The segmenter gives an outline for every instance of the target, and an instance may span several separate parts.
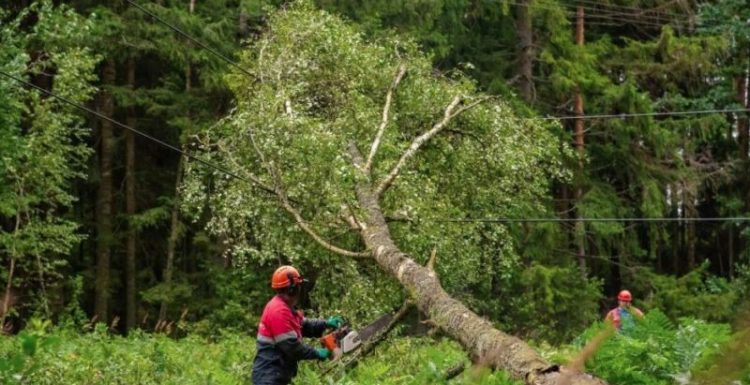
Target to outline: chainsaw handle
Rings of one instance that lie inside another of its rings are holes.
[[[320,338],[321,345],[332,352],[338,347],[338,344],[337,339],[335,333],[330,333]]]

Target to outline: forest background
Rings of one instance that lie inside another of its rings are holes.
[[[463,91],[488,94],[502,103],[507,150],[496,148],[483,137],[481,111],[447,128],[391,189],[399,196],[383,200],[389,228],[403,250],[423,265],[435,254],[434,269],[447,292],[500,329],[530,342],[559,360],[590,336],[622,287],[633,291],[637,306],[653,314],[641,340],[618,341],[588,368],[611,382],[672,381],[705,359],[735,332],[742,334],[740,314],[750,278],[750,230],[747,220],[709,220],[750,217],[749,136],[750,7],[746,1],[588,1],[526,0],[500,1],[440,0],[302,2],[228,0],[135,2],[149,12],[199,40],[194,42],[126,1],[8,1],[0,9],[0,71],[67,98],[241,176],[252,166],[239,143],[237,127],[254,127],[261,141],[290,128],[265,116],[262,103],[280,97],[260,86],[280,68],[303,68],[288,51],[336,69],[301,73],[282,99],[319,107],[344,106],[356,113],[335,118],[377,126],[388,86],[371,91],[378,108],[361,99],[344,105],[341,78],[396,58],[416,63],[404,73],[404,93],[394,92],[394,135],[407,140],[418,135],[420,117],[441,113],[442,99],[420,110],[419,98],[439,97],[442,88],[407,82],[432,75]],[[116,349],[172,349],[171,340],[143,334],[143,330],[180,338],[186,348],[200,336],[221,340],[233,354],[226,362],[247,362],[259,315],[269,296],[268,277],[279,264],[294,263],[313,283],[303,305],[310,315],[338,313],[357,326],[399,308],[408,296],[398,282],[369,262],[343,257],[311,239],[283,209],[259,191],[227,181],[227,175],[4,76],[0,80],[0,279],[3,288],[0,318],[5,333],[22,337],[3,339],[8,377],[48,367],[49,361],[28,359],[26,347],[50,341],[50,355],[89,345],[92,362],[107,334],[136,336],[108,342]],[[312,128],[300,141],[260,143],[284,165],[299,165],[286,176],[304,188],[289,188],[289,200],[310,199],[301,209],[324,240],[361,249],[337,210],[350,177],[322,168],[340,159],[312,146],[336,143]],[[662,332],[659,348],[665,357],[643,380],[626,377],[614,356],[636,362]],[[424,354],[449,349],[460,362],[459,348],[448,341],[428,342],[409,338],[392,340],[391,351],[416,343]],[[424,314],[414,311],[402,335],[429,335]],[[347,47],[367,48],[336,63],[314,60]],[[398,73],[393,70],[362,79],[363,87],[390,83]],[[681,352],[679,339],[691,340],[689,330],[705,338],[706,346]],[[414,358],[417,382],[439,371]],[[505,222],[501,218],[556,218],[561,221]],[[473,151],[452,151],[455,145],[473,141]],[[294,40],[296,32],[313,36],[308,45]],[[622,218],[616,221],[582,222],[576,218]],[[398,144],[383,143],[384,153],[399,151]],[[409,94],[409,87],[424,87],[425,95]],[[641,221],[636,218],[670,218],[669,222]],[[370,131],[362,133],[362,144],[373,140]],[[263,63],[264,54],[278,62]]]

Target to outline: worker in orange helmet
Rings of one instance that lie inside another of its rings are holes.
[[[631,305],[632,299],[632,294],[627,290],[621,290],[618,295],[618,307],[610,311],[605,318],[606,321],[611,322],[618,332],[627,331],[631,329],[635,326],[635,319],[642,319],[644,315],[641,310]]]
[[[301,297],[303,283],[307,282],[293,266],[281,266],[272,274],[271,287],[277,293],[266,305],[260,320],[257,337],[257,350],[252,372],[252,385],[284,385],[289,384],[297,373],[298,361],[305,360],[325,360],[331,357],[332,352],[324,348],[313,348],[303,343],[302,337],[321,337],[327,328],[336,328],[342,325],[343,319],[337,316],[322,320],[306,319],[301,311],[295,308]]]

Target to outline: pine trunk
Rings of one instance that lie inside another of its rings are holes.
[[[15,266],[15,256],[11,256],[10,259],[6,285],[3,302],[2,309],[0,309],[0,332],[5,331],[5,320],[10,309],[11,305],[12,286],[12,282],[14,278]]]
[[[131,221],[136,212],[135,185],[135,136],[130,130],[125,130],[126,158],[125,180],[126,188],[125,194],[126,206],[126,213],[129,220],[126,247],[125,274],[126,286],[126,310],[125,325],[127,331],[135,326],[136,319],[136,232]],[[128,86],[132,92],[135,88],[135,60],[131,57],[128,61],[127,76]],[[135,108],[131,107],[128,112],[126,124],[134,129],[136,125]]]
[[[576,190],[575,194],[576,204],[580,204],[583,196],[584,165],[583,160],[585,155],[584,140],[584,122],[582,118],[575,119],[575,143],[579,161],[576,182]],[[586,275],[586,258],[585,243],[586,237],[584,224],[580,219],[581,217],[580,210],[576,209],[576,214],[575,235],[579,267],[583,275]],[[584,45],[584,12],[583,8],[579,6],[577,10],[576,35],[576,43],[579,47]],[[576,116],[582,117],[584,113],[583,97],[579,88],[575,95],[575,99],[574,112]]]
[[[692,271],[696,265],[696,230],[694,221],[687,221],[685,224],[685,241],[687,249],[687,270]],[[695,218],[697,215],[693,201],[693,194],[689,191],[687,186],[685,186],[683,192],[683,199],[685,210],[685,218]]]
[[[748,161],[748,156],[750,141],[750,123],[746,113],[740,113],[738,116],[737,126],[738,134],[738,151],[740,159],[744,161]],[[750,103],[748,103],[747,90],[747,77],[745,73],[735,78],[736,97],[739,104],[745,108],[750,108]]]
[[[113,129],[111,121],[100,120],[100,152],[99,156],[100,180],[97,197],[97,213],[96,217],[97,239],[96,253],[97,257],[95,292],[95,313],[99,322],[108,322],[108,305],[110,294],[110,261],[112,234],[112,211],[113,199],[112,172],[114,145]],[[108,117],[113,117],[114,111],[114,102],[112,94],[107,90],[108,86],[114,85],[116,72],[114,59],[107,59],[103,65],[102,76],[103,89],[100,95],[99,104],[100,113]]]
[[[170,222],[170,234],[168,239],[167,252],[167,258],[165,264],[163,278],[166,287],[170,286],[172,282],[176,246],[180,235],[180,230],[181,224],[179,219],[180,189],[184,164],[184,156],[181,155],[178,164],[175,185],[174,196]],[[189,63],[185,69],[185,91],[188,96],[192,88],[192,67]],[[160,304],[159,321],[166,320],[169,302],[165,300]],[[193,14],[195,6],[195,0],[191,0],[189,4],[189,12]],[[190,118],[190,114],[188,110],[188,119]]]
[[[167,288],[172,284],[176,244],[179,238],[181,224],[179,218],[179,189],[181,184],[182,178],[184,160],[184,156],[181,156],[178,162],[177,174],[175,184],[175,192],[171,214],[170,227],[171,228],[167,247],[167,256],[164,268],[163,281]],[[159,321],[166,320],[168,305],[168,300],[163,300],[160,306],[159,317]]]
[[[532,22],[529,10],[532,0],[520,0],[516,6],[517,14],[516,26],[520,47],[519,46],[518,61],[519,91],[522,97],[526,102],[530,103],[534,100],[535,96],[533,77],[533,69],[534,53]]]

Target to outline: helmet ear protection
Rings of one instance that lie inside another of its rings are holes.
[[[303,288],[303,284],[308,281],[301,276],[296,276],[288,272],[287,277],[289,281],[289,285],[286,288],[285,292],[291,295],[295,295],[300,294]]]

